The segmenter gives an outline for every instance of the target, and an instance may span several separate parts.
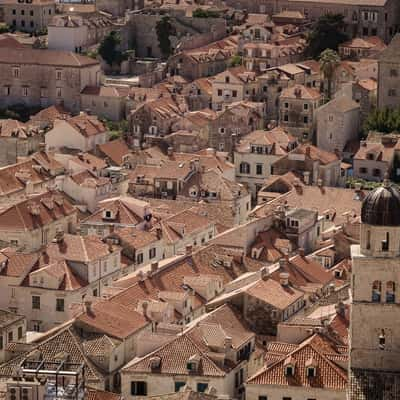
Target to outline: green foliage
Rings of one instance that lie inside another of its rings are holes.
[[[121,39],[119,33],[115,31],[112,31],[104,38],[99,47],[98,53],[102,58],[109,66],[113,66],[114,64],[119,65],[127,58],[127,55],[119,50],[120,42],[121,44]]]
[[[123,120],[117,121],[105,120],[103,121],[108,131],[112,132],[112,134],[117,133],[118,133],[119,137],[121,133],[128,131],[128,121],[124,119]],[[111,139],[111,133],[110,135],[110,140],[114,140],[115,139]]]
[[[372,190],[378,187],[382,187],[382,182],[377,182],[364,180],[360,178],[348,178],[346,182],[346,187],[349,188],[355,188],[358,183],[361,187],[361,189],[368,190]],[[395,184],[396,183],[391,182],[396,186],[399,186]]]
[[[234,55],[229,61],[229,67],[234,67],[242,65],[242,57],[238,55]]]
[[[339,45],[340,44],[347,40],[347,36],[344,32],[345,24],[343,14],[337,14],[327,13],[319,18],[310,34],[309,34],[306,53],[313,58],[318,58],[321,53],[326,49],[330,49],[337,50]]]
[[[163,58],[168,58],[172,53],[172,48],[170,38],[169,38],[174,32],[173,26],[171,25],[170,20],[168,16],[163,16],[161,20],[157,22],[156,27],[156,31],[158,39],[159,45]]]
[[[6,33],[10,32],[10,27],[6,24],[2,23],[4,24],[0,24],[0,34]]]
[[[328,87],[327,92],[328,99],[330,99],[332,94],[332,82],[334,74],[336,69],[340,63],[340,58],[336,51],[328,48],[323,51],[320,56],[319,61],[320,65],[320,69],[323,74],[325,79],[327,79],[328,83]]]
[[[84,53],[81,54],[88,56],[86,57],[89,57],[95,59],[97,59],[98,53],[98,51],[94,50],[90,51],[88,51]]]
[[[400,108],[392,110],[387,108],[383,109],[375,109],[368,117],[364,125],[365,132],[371,131],[375,131],[385,133],[390,133],[395,131],[400,133]]]
[[[0,119],[15,119],[23,122],[27,122],[31,116],[35,114],[41,110],[41,108],[39,107],[27,107],[26,105],[22,104],[17,104],[4,109],[0,109]]]
[[[111,133],[110,131],[109,137],[109,141],[111,141],[119,139],[121,136],[121,132],[116,131],[112,131]]]
[[[220,16],[218,12],[216,11],[210,10],[206,10],[199,8],[198,8],[192,12],[192,17],[195,18],[219,18]]]

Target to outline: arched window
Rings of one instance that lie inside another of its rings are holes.
[[[389,303],[394,303],[395,301],[395,282],[391,281],[388,281],[386,284],[386,302]]]
[[[372,302],[380,302],[381,300],[381,292],[382,286],[381,281],[374,281],[372,285]]]
[[[389,249],[389,232],[386,232],[386,235],[385,240],[382,241],[382,251],[388,251]]]
[[[246,162],[242,162],[240,165],[240,173],[245,174],[250,174],[250,164]]]

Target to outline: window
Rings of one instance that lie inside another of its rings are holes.
[[[175,392],[179,392],[182,387],[186,385],[186,382],[178,381],[176,381],[175,384]]]
[[[61,80],[62,78],[62,71],[60,70],[56,70],[56,80]]]
[[[8,333],[8,342],[12,342],[13,340],[13,332],[11,331],[9,332]]]
[[[14,8],[12,11],[13,16],[14,15],[16,15],[16,10]]]
[[[217,90],[217,95],[220,96],[222,96],[222,90],[220,89]]]
[[[289,365],[285,367],[285,375],[288,376],[293,376],[294,374],[294,367],[291,365]]]
[[[52,10],[50,8],[48,11],[49,16],[50,15],[52,14]]]
[[[32,309],[40,309],[40,296],[32,296]]]
[[[316,376],[316,371],[315,367],[309,366],[311,367],[307,367],[306,371],[307,377],[311,378]]]
[[[93,289],[93,295],[94,297],[98,297],[98,290],[97,289]]]
[[[27,97],[28,95],[28,87],[22,87],[22,95],[23,97]]]
[[[34,28],[34,22],[32,21],[30,21],[30,27],[33,28]]]
[[[309,108],[307,103],[304,103],[303,105],[303,109],[305,110],[309,110],[307,109]]]
[[[282,397],[282,400],[292,400],[292,398],[290,397]]]
[[[151,259],[155,257],[156,255],[156,248],[151,248],[149,251],[149,258]]]
[[[205,392],[207,390],[208,386],[208,384],[206,383],[197,383],[197,392]]]
[[[395,303],[395,282],[391,281],[388,281],[386,284],[386,302],[389,303]]]
[[[132,382],[131,383],[131,395],[136,396],[147,396],[147,382],[141,381],[134,381]]]
[[[250,164],[246,162],[242,162],[240,165],[240,173],[245,174],[250,174]]]
[[[56,311],[59,312],[64,312],[64,299],[60,298],[59,298],[57,299],[56,300]]]
[[[382,251],[388,251],[389,249],[389,232],[386,232],[386,235],[385,240],[382,241]]]
[[[396,95],[396,89],[389,89],[388,92],[388,96],[391,97],[395,97]]]
[[[256,175],[262,175],[263,173],[263,164],[256,164]]]
[[[25,27],[25,22],[23,19],[21,22],[21,27]]]
[[[359,168],[359,172],[362,174],[366,174],[368,171],[368,169],[364,167],[360,167],[362,168]]]
[[[59,98],[63,97],[62,96],[62,88],[58,87],[56,89],[56,96]]]
[[[4,94],[5,96],[9,96],[10,94],[10,86],[5,86],[4,89]]]
[[[13,77],[15,78],[19,78],[20,76],[20,68],[18,67],[14,67],[13,70]]]
[[[136,260],[137,264],[139,264],[143,263],[143,254],[141,253],[137,255]]]
[[[287,109],[289,108],[289,103],[285,102],[284,104],[284,108]]]
[[[376,280],[376,281],[373,282],[372,287],[372,302],[380,302],[381,300],[381,281]]]
[[[386,342],[385,331],[386,330],[382,329],[378,339],[379,340],[378,344],[379,342],[379,348],[380,350],[384,350],[385,348]]]
[[[229,83],[230,82],[230,78],[231,77],[227,76],[225,78],[225,83]]]
[[[34,16],[34,12],[32,9],[30,12],[30,16]]]
[[[21,339],[23,336],[23,327],[21,326],[19,327],[18,328],[18,339]]]
[[[373,169],[373,176],[378,177],[382,176],[381,175],[381,170],[379,169],[375,169],[377,168]]]
[[[304,116],[303,119],[304,124],[307,124],[308,122],[308,116]]]
[[[233,90],[232,93],[232,97],[235,97],[236,99],[237,95],[237,90]]]
[[[22,9],[21,11],[21,15],[24,15],[25,14],[25,10]]]
[[[259,396],[258,399],[259,400],[268,400],[268,397],[264,395],[263,396]]]
[[[284,121],[287,122],[289,121],[288,115],[286,113],[284,116]]]

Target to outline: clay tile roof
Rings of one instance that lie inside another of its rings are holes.
[[[81,134],[86,137],[93,136],[105,132],[106,128],[102,122],[95,116],[91,116],[85,113],[81,113],[80,115],[66,119],[67,123],[71,125],[76,130]]]
[[[303,292],[300,291],[291,287],[284,287],[278,282],[272,279],[266,280],[260,280],[254,285],[247,289],[246,288],[246,292],[249,296],[254,297],[264,302],[272,305],[276,308],[283,310],[303,297]]]
[[[24,200],[0,211],[0,230],[6,230],[31,231],[37,229],[74,213],[77,211],[73,206],[63,195],[56,191],[49,191],[38,195],[34,196],[26,200]]]
[[[122,400],[122,396],[119,394],[104,391],[97,389],[87,389],[87,391],[85,395],[85,399],[88,400]]]
[[[115,140],[107,142],[103,144],[98,145],[99,150],[104,156],[109,158],[112,162],[114,164],[118,166],[122,166],[123,162],[123,157],[131,153],[131,152],[125,141],[122,139],[118,139],[120,140]]]
[[[365,79],[361,79],[357,81],[357,84],[363,88],[369,91],[373,91],[377,90],[377,85],[378,87],[377,81],[374,79],[369,78]]]
[[[257,373],[247,381],[247,385],[270,385],[303,387],[307,387],[345,391],[347,387],[347,372],[343,369],[329,360],[322,350],[309,340],[306,340],[296,349],[285,356],[276,362]],[[307,368],[311,362],[316,368],[316,376],[312,378],[307,376]],[[293,376],[286,376],[285,371],[285,366],[289,363],[294,365],[294,372]]]
[[[12,324],[20,320],[24,319],[24,316],[16,314],[6,310],[0,309],[0,328],[4,328],[11,324]]]
[[[226,373],[209,358],[204,350],[190,338],[188,334],[184,334],[179,336],[143,358],[138,360],[134,360],[126,365],[121,371],[122,374],[127,373],[148,373],[152,372],[150,361],[153,357],[160,357],[160,366],[157,370],[157,374],[189,375],[190,371],[186,368],[188,362],[193,356],[200,360],[198,369],[195,376],[214,377],[224,377]]]
[[[139,249],[147,246],[160,240],[157,236],[156,231],[145,231],[134,228],[122,228],[114,231],[114,236],[116,236],[120,239],[121,243],[120,243],[123,247],[128,246],[135,249]]]
[[[316,90],[312,88],[307,87],[303,85],[294,85],[294,86],[287,88],[283,89],[281,93],[281,99],[294,99],[298,98],[310,100],[316,100],[320,98],[321,94]]]
[[[93,188],[99,187],[110,184],[110,179],[105,177],[99,177],[89,170],[84,170],[84,171],[76,173],[76,174],[70,176],[70,179],[74,181],[77,185],[84,187]]]
[[[303,154],[315,161],[317,160],[319,161],[324,165],[326,165],[332,162],[338,161],[338,156],[334,153],[329,152],[321,149],[315,146],[307,144],[303,144],[305,145],[301,145],[294,149],[291,153],[296,154]]]
[[[19,121],[11,119],[5,119],[0,121],[0,137],[16,137],[20,139],[23,139],[34,136],[39,134],[39,131],[33,127]]]
[[[104,243],[98,236],[92,235],[84,236],[65,234],[62,240],[58,242],[50,243],[46,248],[46,253],[51,260],[63,260],[81,262],[85,263],[100,259],[110,254],[110,250],[108,244]]]
[[[120,304],[110,301],[102,301],[91,306],[90,310],[78,316],[76,320],[78,325],[81,324],[94,328],[96,331],[121,340],[125,339],[131,336],[139,330],[145,327],[148,323],[147,319],[141,314],[136,311],[133,307]]]
[[[88,66],[99,65],[98,61],[88,57],[71,52],[39,49],[33,49],[24,47],[22,48],[5,48],[0,47],[0,64],[11,64],[15,65],[22,64],[32,64],[41,65],[60,66],[80,68]]]
[[[34,115],[30,117],[31,122],[42,121],[48,121],[53,122],[57,119],[65,119],[69,117],[70,117],[70,113],[66,110],[60,105],[53,105],[40,111]]]

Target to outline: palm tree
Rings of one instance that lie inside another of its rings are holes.
[[[332,94],[332,82],[334,74],[336,69],[340,63],[340,58],[337,52],[331,49],[326,49],[321,53],[319,61],[320,65],[320,69],[322,72],[324,77],[327,81],[328,85],[327,94],[328,99],[330,99]]]

